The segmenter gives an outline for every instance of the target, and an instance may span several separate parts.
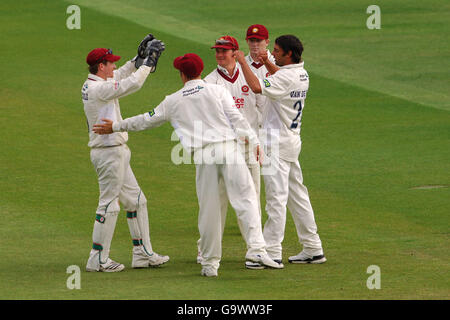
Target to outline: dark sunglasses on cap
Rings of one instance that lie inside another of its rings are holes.
[[[223,39],[219,39],[215,41],[215,44],[218,45],[222,45],[229,44],[234,45],[231,41]]]
[[[96,60],[95,64],[97,64],[104,60],[104,58],[108,55],[112,55],[113,53],[111,49],[108,49],[106,53],[100,58],[97,60]]]

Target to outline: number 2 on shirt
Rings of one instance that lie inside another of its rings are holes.
[[[300,100],[296,102],[293,107],[296,111],[298,106],[298,111],[297,115],[293,120],[292,124],[291,124],[290,128],[293,129],[297,128],[301,117],[302,107],[302,101]]]

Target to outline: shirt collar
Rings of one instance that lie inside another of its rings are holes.
[[[301,62],[296,64],[294,63],[295,64],[290,64],[283,66],[279,67],[282,69],[300,68],[304,68],[304,61]]]
[[[231,78],[233,78],[235,75],[239,67],[239,65],[240,64],[236,63],[236,66],[235,66],[233,74],[231,76],[228,72],[227,69],[224,68],[218,65],[217,68],[219,70],[226,75]]]
[[[98,81],[107,81],[102,78],[93,74],[88,74],[88,78],[89,80]]]
[[[193,79],[195,80],[190,80],[185,83],[184,86],[184,87],[189,86],[196,85],[200,83],[204,83],[205,82],[201,79]]]

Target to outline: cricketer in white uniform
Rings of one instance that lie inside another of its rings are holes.
[[[243,156],[238,150],[237,136],[248,136],[250,144],[259,149],[259,143],[257,137],[241,114],[235,107],[232,97],[223,87],[205,82],[200,77],[204,64],[198,55],[190,53],[174,59],[174,67],[179,70],[185,87],[168,96],[154,109],[147,113],[123,120],[118,119],[113,122],[106,119],[101,119],[106,123],[94,125],[94,131],[103,134],[112,132],[137,131],[153,128],[169,121],[174,128],[185,150],[192,153],[196,164],[196,185],[199,207],[198,226],[201,238],[199,245],[203,258],[201,274],[205,276],[217,276],[222,252],[222,231],[220,207],[219,180],[224,179],[227,194],[241,224],[247,244],[246,258],[269,267],[280,269],[284,266],[270,259],[266,251],[258,209],[255,189]]]
[[[267,28],[263,25],[255,24],[248,27],[246,35],[246,39],[249,49],[249,54],[245,58],[246,61],[250,68],[253,72],[259,79],[263,79],[270,75],[265,65],[256,59],[261,52],[266,52],[269,60],[273,63],[275,63],[275,61],[269,50],[267,49],[269,42],[269,34]]]
[[[278,66],[273,65],[263,53],[261,57],[271,75],[263,79],[258,79],[247,65],[243,66],[244,75],[252,90],[256,93],[261,93],[269,98],[266,111],[263,117],[264,127],[270,134],[270,144],[265,145],[266,156],[270,158],[271,164],[277,171],[273,174],[264,176],[266,190],[266,208],[268,219],[264,226],[264,236],[267,246],[267,251],[272,259],[277,260],[282,259],[282,242],[284,238],[286,219],[286,205],[289,209],[295,224],[299,241],[303,245],[303,249],[298,255],[289,257],[289,263],[322,263],[326,261],[323,251],[307,189],[303,184],[303,178],[301,169],[298,159],[301,147],[300,130],[300,122],[309,85],[309,78],[301,58],[303,47],[299,39],[291,35],[277,37],[272,53]],[[271,145],[274,141],[279,145],[279,154],[272,154]],[[242,64],[245,60],[243,52],[237,52],[237,59]]]
[[[86,267],[86,271],[118,272],[124,269],[124,265],[116,262],[109,258],[110,247],[121,203],[127,212],[127,219],[130,232],[132,237],[133,249],[132,268],[139,268],[160,265],[168,261],[170,257],[159,255],[153,251],[150,240],[147,206],[147,200],[137,182],[130,165],[130,151],[126,144],[128,137],[127,133],[116,133],[105,136],[98,135],[91,130],[94,124],[106,117],[116,121],[122,119],[118,99],[134,92],[141,88],[150,72],[156,67],[156,61],[145,63],[136,70],[135,61],[137,57],[117,70],[114,62],[119,60],[120,56],[113,55],[110,49],[98,48],[93,50],[88,54],[87,59],[91,72],[82,87],[82,97],[89,130],[89,143],[91,160],[97,173],[100,192],[93,232],[93,245]]]
[[[218,64],[216,68],[204,78],[204,82],[221,85],[232,95],[236,109],[240,111],[249,124],[255,135],[257,135],[261,118],[259,108],[263,101],[263,96],[254,94],[250,89],[247,83],[238,63],[236,63],[234,52],[239,49],[238,41],[233,37],[229,36],[224,36],[216,40],[215,45],[211,47],[216,50],[216,60]],[[241,144],[247,165],[250,171],[257,195],[258,203],[260,209],[260,164],[256,160],[253,152],[249,150],[248,145]],[[225,225],[228,204],[228,200],[223,181],[220,182],[221,197],[222,233]],[[201,262],[200,255],[197,262]],[[242,226],[238,224],[240,229]]]
[[[270,74],[264,64],[260,62],[257,58],[261,52],[266,52],[269,60],[273,63],[275,63],[275,61],[269,50],[267,48],[270,41],[269,38],[269,34],[267,28],[263,25],[255,24],[248,27],[246,35],[246,39],[249,49],[249,54],[245,58],[246,61],[250,68],[253,72],[259,79],[263,79],[270,75]],[[266,101],[266,97],[258,93],[257,95],[259,102],[258,108],[259,124],[259,131],[258,133],[260,140],[264,141],[265,137],[264,134],[264,130],[260,130],[262,127],[262,115],[263,117]]]

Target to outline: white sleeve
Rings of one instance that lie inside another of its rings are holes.
[[[241,113],[235,106],[233,98],[229,92],[225,89],[221,90],[222,94],[219,96],[223,107],[224,112],[226,116],[229,120],[233,127],[238,137],[248,137],[249,141],[252,145],[260,145],[259,141],[256,135],[250,126],[248,122]]]
[[[120,80],[113,80],[103,81],[95,86],[95,92],[96,96],[101,100],[108,101],[114,99],[123,97],[136,91],[141,88],[150,72],[150,68],[146,66],[141,66],[137,71],[133,73],[128,77],[124,79]]]
[[[170,120],[169,113],[166,106],[166,98],[163,102],[154,109],[149,112],[122,120],[114,122],[112,127],[114,132],[122,131],[140,131],[152,128],[157,127]]]
[[[267,100],[267,97],[261,94],[255,94],[256,101],[256,105],[258,109],[261,109],[265,104]]]
[[[135,67],[134,63],[130,61],[127,61],[123,66],[116,70],[114,70],[114,79],[117,80],[121,80],[131,75],[131,73],[136,71],[137,70]]]
[[[272,75],[263,79],[259,79],[260,84],[262,92],[260,93],[263,95],[276,100],[285,96],[289,92],[289,88],[292,82],[284,76],[286,75],[279,71]]]

